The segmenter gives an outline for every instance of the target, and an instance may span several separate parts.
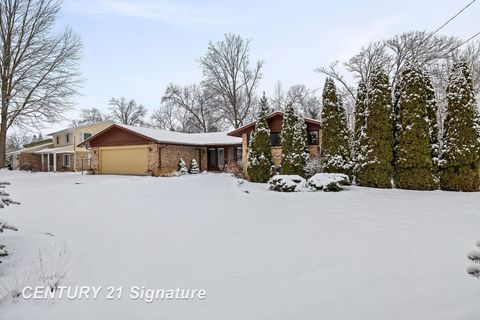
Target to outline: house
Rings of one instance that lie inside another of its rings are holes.
[[[270,129],[270,137],[272,154],[275,165],[281,164],[282,150],[281,146],[282,126],[284,112],[276,111],[267,116],[268,125]],[[322,137],[321,124],[319,120],[304,118],[307,126],[308,144],[309,153],[312,157],[320,155]],[[255,127],[255,121],[248,124],[233,131],[227,134],[230,136],[242,138],[242,147],[243,171],[244,175],[247,176],[247,168],[248,148],[251,137]]]
[[[201,170],[220,171],[228,167],[241,165],[242,156],[241,138],[229,136],[225,132],[208,133],[197,133],[193,134],[176,132],[119,124],[114,124],[79,144],[78,147],[85,148],[92,151],[91,158],[91,169],[94,173],[105,174],[123,174],[165,176],[177,170],[179,158],[182,158],[188,165],[192,159],[196,160]]]
[[[24,148],[22,149],[7,153],[7,162],[11,165],[13,170],[20,169],[25,169],[38,171],[42,171],[42,165],[41,156],[38,154],[36,152],[45,148],[49,148],[53,147],[53,143],[52,139],[45,139],[40,141],[36,141],[32,143],[24,145]]]
[[[34,152],[38,155],[42,171],[52,171],[56,172],[61,171],[77,171],[86,169],[90,167],[90,151],[83,147],[76,147],[79,143],[91,137],[111,125],[112,125],[113,121],[104,121],[91,124],[88,124],[66,129],[48,134],[52,137],[52,145]]]

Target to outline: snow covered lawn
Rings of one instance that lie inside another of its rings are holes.
[[[116,286],[143,286],[154,289],[179,287],[205,289],[208,297],[202,301],[159,301],[148,303],[124,297],[120,300],[70,301],[7,300],[0,304],[0,319],[244,319],[402,319],[478,319],[480,315],[480,281],[470,278],[465,271],[469,263],[466,256],[480,237],[480,193],[420,192],[349,187],[340,193],[280,193],[269,191],[267,184],[238,183],[229,175],[209,174],[172,178],[109,176],[83,176],[76,174],[25,173],[0,171],[0,180],[13,183],[6,189],[22,205],[0,210],[0,218],[18,226],[20,231],[0,234],[0,243],[6,244],[12,254],[5,263],[0,264],[0,284],[12,288],[12,279],[16,279],[19,287],[38,270],[39,254],[47,266],[67,265],[61,285]]]

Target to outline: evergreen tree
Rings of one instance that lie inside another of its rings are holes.
[[[444,140],[442,153],[441,170],[441,188],[444,190],[467,191],[478,191],[480,186],[479,163],[479,155],[480,149],[479,143],[478,122],[475,98],[471,75],[466,62],[462,60],[453,64],[449,77],[447,88],[447,96],[448,102],[446,118],[444,124]]]
[[[200,169],[195,158],[192,158],[191,163],[190,161],[190,166],[189,173],[192,174],[196,174],[200,173]]]
[[[439,129],[438,124],[437,115],[438,109],[436,101],[435,91],[432,83],[430,77],[426,74],[424,74],[425,79],[426,83],[426,90],[427,112],[429,123],[429,130],[430,142],[431,154],[433,162],[435,179],[438,184],[439,176],[438,178],[439,171],[440,149]]]
[[[358,169],[358,165],[360,161],[361,147],[365,142],[365,133],[366,123],[365,119],[366,117],[367,95],[367,89],[364,82],[362,80],[357,87],[357,92],[355,108],[355,120],[354,143],[354,157],[356,166],[355,171],[359,170]]]
[[[331,78],[327,78],[325,84],[323,92],[322,125],[323,138],[322,145],[322,154],[325,163],[324,172],[329,173],[343,173],[351,176],[352,170],[350,143],[350,137],[346,117],[345,109],[337,97],[335,84]]]
[[[299,114],[296,118],[296,122],[294,128],[294,134],[292,144],[292,152],[288,156],[288,162],[290,163],[292,170],[291,174],[303,176],[305,175],[304,169],[309,156],[308,147],[307,126],[305,121],[303,117]]]
[[[253,135],[251,140],[249,149],[247,170],[250,180],[254,182],[267,182],[270,177],[271,167],[273,164],[270,141],[270,131],[267,120],[267,116],[269,111],[268,101],[264,93],[260,101],[260,108]]]
[[[293,154],[295,153],[294,146],[295,127],[297,122],[297,118],[295,114],[295,110],[293,104],[287,104],[283,118],[282,127],[282,138],[281,142],[282,152],[282,159],[281,170],[282,174],[287,175],[297,174],[296,166],[295,166]]]
[[[403,189],[426,190],[432,190],[437,188],[436,184],[430,137],[430,122],[428,101],[427,82],[426,78],[420,69],[415,65],[408,63],[401,72],[399,82],[399,98],[397,107],[396,120],[395,126],[396,130],[395,170],[396,186]]]
[[[188,174],[188,170],[185,162],[181,157],[178,162],[177,169],[177,170],[180,175]]]
[[[393,132],[392,115],[391,91],[388,77],[383,70],[377,67],[372,73],[367,93],[367,103],[365,115],[365,141],[361,147],[359,158],[360,161],[357,174],[357,184],[365,186],[383,188],[392,188],[392,183],[393,167],[392,163],[393,159],[393,143],[394,137]]]

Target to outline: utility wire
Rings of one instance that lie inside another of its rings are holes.
[[[477,1],[475,0],[473,0],[464,7],[452,17],[443,24],[438,28],[430,34],[430,38],[432,36],[442,29],[452,21],[464,11],[474,3]]]

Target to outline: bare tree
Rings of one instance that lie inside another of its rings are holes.
[[[371,72],[375,66],[379,66],[389,73],[392,88],[394,88],[399,74],[406,61],[414,61],[421,66],[430,74],[439,102],[439,119],[441,119],[445,104],[445,85],[451,63],[460,55],[465,56],[472,69],[472,78],[477,81],[475,85],[478,93],[480,82],[480,49],[479,43],[469,45],[461,51],[462,41],[455,37],[436,35],[423,31],[411,31],[386,40],[371,43],[360,50],[360,52],[342,64],[336,61],[326,68],[319,68],[315,70],[332,78],[339,84],[339,93],[348,112],[353,114],[355,103],[355,84],[351,82],[352,78],[356,82],[361,80],[368,85]]]
[[[219,97],[224,116],[231,126],[237,128],[241,126],[252,117],[256,102],[256,88],[262,76],[263,61],[257,61],[252,67],[250,61],[250,55],[249,48],[250,40],[246,40],[238,35],[232,34],[226,34],[224,40],[216,43],[210,42],[206,55],[199,60],[205,77],[204,84],[208,88]]]
[[[33,142],[38,138],[29,134],[22,130],[15,130],[15,131],[11,133],[7,136],[7,140],[6,149],[10,151],[17,150],[21,149],[24,145]]]
[[[304,85],[294,85],[288,90],[286,100],[294,104],[304,117],[315,119],[320,119],[320,112],[321,100],[316,94],[314,90],[311,90]]]
[[[285,90],[284,90],[280,81],[277,81],[277,82],[274,89],[273,95],[269,98],[270,102],[269,103],[272,107],[273,111],[282,111],[284,110],[287,103]]]
[[[147,113],[147,109],[141,104],[137,104],[135,100],[132,99],[128,100],[124,97],[119,98],[112,98],[109,103],[112,114],[112,119],[126,125],[144,125],[145,123],[144,117],[145,117]]]
[[[216,94],[208,88],[194,84],[189,86],[181,87],[177,85],[170,84],[166,89],[162,99],[162,103],[170,107],[169,109],[182,109],[187,112],[188,124],[187,132],[205,132],[220,131],[223,115],[220,111],[220,104],[216,98]],[[175,115],[179,115],[178,111]]]
[[[80,82],[78,65],[81,55],[82,44],[79,38],[69,27],[60,33],[53,29],[60,9],[61,1],[55,0],[0,0],[0,58],[1,104],[0,127],[0,167],[4,166],[5,162],[6,131],[13,125],[25,128],[30,127],[40,128],[44,123],[56,122],[62,118],[62,113],[72,107],[72,97],[77,94]]]

